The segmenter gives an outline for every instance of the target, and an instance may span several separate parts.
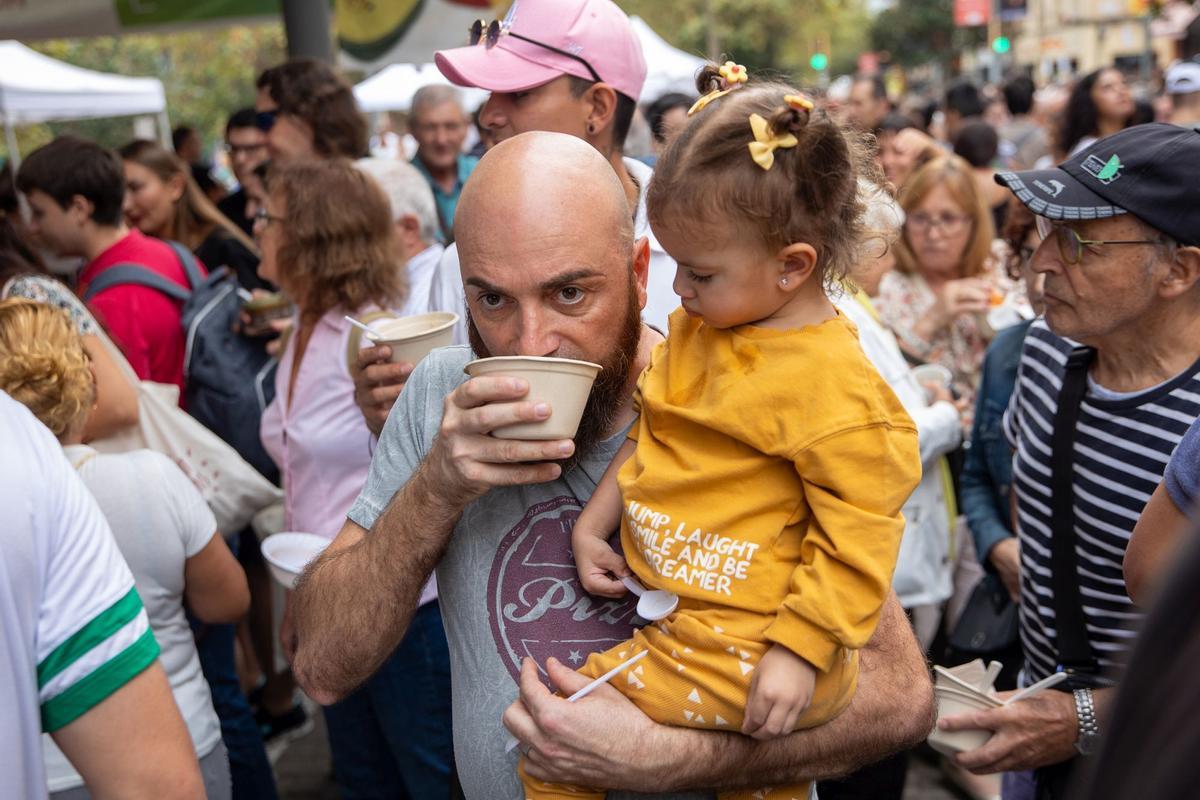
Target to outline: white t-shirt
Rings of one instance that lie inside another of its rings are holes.
[[[128,564],[161,652],[160,659],[199,758],[209,754],[220,738],[219,721],[211,702],[210,689],[201,671],[193,636],[183,610],[184,562],[204,548],[218,532],[215,518],[205,501],[184,473],[165,455],[147,450],[103,455],[83,444],[63,448],[69,462],[74,465],[108,521],[120,551]],[[51,792],[83,785],[83,781],[51,740],[45,737],[47,782]]]
[[[637,159],[623,158],[626,168],[639,187],[639,199],[634,220],[634,238],[647,237],[650,248],[650,260],[647,287],[647,303],[642,312],[642,320],[666,334],[669,314],[681,305],[673,289],[676,267],[674,260],[662,249],[649,226],[646,203],[647,190],[652,176],[652,168]],[[435,289],[434,307],[428,310],[446,310],[458,312],[461,319],[465,320],[465,304],[457,246],[452,245],[444,252],[438,272],[438,283]],[[455,344],[467,344],[465,334],[459,339],[456,332]]]
[[[40,731],[53,732],[75,720],[122,687],[156,660],[158,649],[132,578],[99,508],[49,431],[24,407],[0,391],[0,504],[5,519],[0,526],[0,780],[5,798],[46,798]]]

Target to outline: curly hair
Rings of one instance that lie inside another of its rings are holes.
[[[1105,72],[1118,71],[1116,67],[1108,66],[1097,69],[1080,79],[1071,90],[1058,135],[1058,143],[1063,158],[1068,157],[1083,138],[1099,134],[1099,111],[1093,98],[1092,93],[1096,83]],[[1126,120],[1125,125],[1130,124],[1130,120]]]
[[[392,217],[388,200],[374,180],[345,159],[305,161],[270,167],[264,181],[267,194],[283,201],[282,241],[276,257],[281,281],[300,307],[305,318],[314,319],[337,307],[352,311],[372,302],[384,307],[398,306],[407,293],[403,264],[396,253]]]
[[[299,118],[312,130],[314,151],[323,156],[357,158],[367,155],[368,139],[366,123],[358,108],[351,87],[326,64],[312,59],[295,59],[265,70],[257,79],[256,88],[266,88],[281,112]]]
[[[59,439],[85,421],[95,398],[94,381],[89,360],[78,332],[65,312],[51,306],[20,298],[0,301],[0,388],[28,408]]]
[[[817,270],[826,290],[835,290],[862,256],[864,205],[857,190],[859,177],[878,183],[883,182],[872,157],[870,139],[843,126],[820,109],[800,110],[785,102],[784,97],[799,91],[786,83],[756,80],[704,107],[659,158],[646,196],[650,221],[688,227],[699,236],[720,228],[742,228],[758,238],[768,253],[798,242],[810,243],[818,253]],[[796,135],[796,147],[774,151],[774,167],[765,171],[749,156],[748,145],[754,140],[748,117],[755,113],[767,120],[770,131]],[[718,85],[718,67],[710,64],[699,72],[696,89],[703,95]]]

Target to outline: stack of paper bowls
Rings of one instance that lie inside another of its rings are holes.
[[[990,680],[983,677],[968,664],[966,669],[949,670],[939,666],[935,667],[935,685],[934,689],[939,719],[957,715],[997,708],[1003,703],[994,696]],[[976,749],[984,745],[992,735],[992,731],[983,729],[948,732],[936,728],[927,740],[931,747],[947,756]]]

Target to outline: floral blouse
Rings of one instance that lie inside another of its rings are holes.
[[[953,373],[955,392],[969,400],[968,408],[973,410],[975,396],[982,374],[983,359],[994,331],[987,325],[984,314],[961,314],[927,341],[915,333],[916,324],[934,303],[936,296],[925,280],[919,274],[908,274],[893,270],[883,277],[875,304],[884,323],[893,330],[906,352],[925,362],[944,366]],[[1024,302],[1023,286],[1009,278],[1003,270],[1002,242],[998,242],[980,277],[1011,299]],[[964,416],[964,425],[969,429],[971,415],[968,411]]]
[[[80,335],[97,335],[100,331],[98,323],[84,305],[66,285],[50,277],[36,274],[24,274],[12,279],[0,289],[0,299],[19,297],[55,307],[65,311],[75,325]]]

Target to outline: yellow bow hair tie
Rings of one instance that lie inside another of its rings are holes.
[[[796,136],[790,133],[780,136],[772,132],[766,119],[757,113],[749,115],[749,122],[755,139],[748,144],[751,156],[755,163],[764,170],[770,170],[775,162],[774,150],[779,149],[788,149],[797,146],[798,140]]]

